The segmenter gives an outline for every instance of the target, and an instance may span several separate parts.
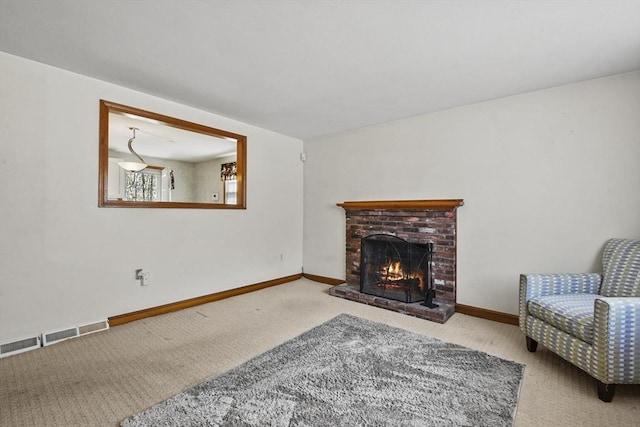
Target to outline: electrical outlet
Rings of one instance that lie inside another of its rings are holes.
[[[144,272],[142,275],[142,286],[146,286],[150,284],[150,273],[148,272]]]
[[[280,254],[280,261],[283,261],[284,259],[284,258],[283,254]]]

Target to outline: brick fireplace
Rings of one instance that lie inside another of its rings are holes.
[[[455,312],[456,296],[456,273],[457,251],[456,238],[457,222],[456,209],[464,204],[462,199],[442,200],[371,201],[347,202],[337,204],[346,210],[346,283],[331,289],[330,294],[355,301],[443,323]],[[421,245],[433,244],[433,253],[431,262],[433,287],[435,291],[435,302],[439,307],[429,308],[419,302],[408,303],[388,299],[360,292],[361,254],[361,243],[363,238],[378,234],[395,236],[409,242]]]

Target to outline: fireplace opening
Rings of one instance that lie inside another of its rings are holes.
[[[435,295],[432,272],[433,243],[422,244],[409,242],[396,236],[384,234],[374,234],[361,239],[360,292],[367,294],[409,303],[424,301],[423,305],[432,308],[439,306],[432,302]]]

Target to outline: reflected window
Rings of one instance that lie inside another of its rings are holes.
[[[161,186],[162,176],[162,171],[149,168],[138,172],[124,171],[124,200],[129,201],[159,201],[161,192],[159,191]]]
[[[233,204],[237,203],[237,180],[225,180],[224,183],[224,199],[226,204]]]

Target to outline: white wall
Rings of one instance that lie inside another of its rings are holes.
[[[86,323],[124,313],[298,273],[302,265],[302,164],[299,160],[302,141],[165,100],[6,54],[0,52],[0,343],[34,334]],[[247,210],[205,210],[98,208],[98,119],[100,98],[247,135]],[[151,286],[141,287],[134,278],[135,268],[143,268],[151,273]],[[283,192],[273,185],[277,182],[287,182],[288,192]]]
[[[458,303],[516,314],[519,274],[526,272],[567,272],[598,271],[600,251],[605,240],[610,237],[640,238],[640,71],[496,100],[416,117],[305,142],[304,229],[305,272],[337,278],[345,278],[344,243],[344,211],[335,203],[351,200],[377,200],[463,198],[466,204],[458,209]]]

